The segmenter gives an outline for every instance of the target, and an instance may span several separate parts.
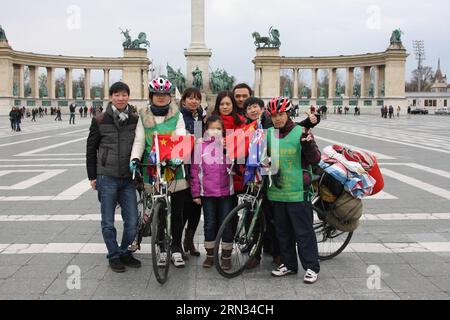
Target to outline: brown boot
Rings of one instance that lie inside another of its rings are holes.
[[[194,241],[195,231],[187,229],[185,231],[185,238],[183,244],[184,250],[186,253],[190,253],[191,256],[199,257],[200,255],[200,253],[196,248],[194,244]]]
[[[225,271],[227,271],[231,269],[232,267],[231,257],[232,255],[232,250],[223,250],[222,248],[222,269]]]
[[[214,249],[206,249],[207,253],[207,257],[203,264],[203,268],[208,269],[213,267],[214,265]]]

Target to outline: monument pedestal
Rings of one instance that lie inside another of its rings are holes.
[[[132,100],[145,100],[149,98],[146,94],[149,82],[145,75],[147,75],[148,79],[148,73],[149,67],[147,70],[143,70],[137,63],[136,67],[132,66],[127,66],[123,68],[123,75],[122,73],[123,82],[127,84],[131,89],[132,87],[130,98]],[[128,60],[134,60],[143,61],[148,59],[146,49],[124,49],[124,58]]]
[[[206,93],[210,93],[210,72],[209,67],[210,63],[210,59],[212,56],[212,51],[206,48],[191,48],[186,50],[185,51],[185,56],[187,60],[187,70],[186,79],[187,83],[186,83],[188,87],[192,87],[194,80],[192,72],[198,67],[202,72],[203,82],[203,89]]]

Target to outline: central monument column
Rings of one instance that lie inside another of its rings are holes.
[[[187,69],[186,78],[188,87],[192,87],[194,79],[192,73],[197,67],[202,71],[203,81],[203,91],[210,94],[210,72],[209,67],[210,59],[212,56],[212,51],[206,47],[205,38],[205,0],[191,0],[191,11],[192,15],[191,26],[191,43],[189,49],[185,50],[185,56],[187,59]]]

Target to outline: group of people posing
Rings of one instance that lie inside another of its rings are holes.
[[[263,210],[268,222],[267,231],[264,237],[264,251],[271,254],[276,267],[272,272],[274,278],[298,274],[298,256],[306,273],[304,279],[305,283],[316,283],[320,269],[317,242],[313,227],[313,210],[308,196],[312,180],[310,167],[320,162],[321,154],[311,131],[320,121],[320,117],[311,113],[300,125],[291,120],[292,102],[287,98],[281,97],[273,98],[267,106],[262,100],[254,97],[252,89],[247,84],[239,84],[231,91],[220,92],[213,110],[205,110],[201,107],[202,95],[198,89],[190,88],[185,91],[178,106],[172,99],[173,86],[169,80],[158,78],[150,82],[149,106],[138,109],[129,105],[130,89],[124,82],[115,83],[110,89],[110,101],[104,113],[99,114],[93,119],[87,144],[87,171],[92,188],[98,191],[101,204],[102,232],[108,251],[108,258],[111,269],[116,272],[125,272],[127,268],[141,268],[141,262],[134,257],[129,248],[136,238],[138,219],[137,199],[135,185],[132,180],[132,172],[138,168],[140,163],[149,164],[156,131],[160,135],[172,134],[178,136],[195,135],[200,127],[203,135],[195,138],[193,157],[200,159],[185,168],[186,175],[178,170],[168,188],[171,193],[172,217],[171,229],[173,239],[170,256],[161,253],[159,264],[164,267],[168,258],[176,268],[183,268],[189,255],[199,257],[200,253],[196,248],[194,239],[203,211],[206,258],[202,267],[209,268],[220,262],[225,270],[232,266],[233,243],[231,230],[223,235],[221,261],[214,261],[214,245],[218,230],[228,214],[238,203],[238,195],[244,192],[244,165],[231,166],[224,155],[227,131],[243,129],[249,124],[255,123],[268,131],[268,153],[272,159],[276,158],[278,172],[276,182],[266,188]],[[118,244],[114,220],[117,203],[121,208],[124,225],[122,243]],[[144,182],[150,184],[151,178],[144,169]],[[248,268],[256,268],[259,264],[260,256]],[[271,147],[276,144],[278,155]],[[172,159],[176,164],[179,159]]]

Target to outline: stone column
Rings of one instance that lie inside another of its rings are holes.
[[[347,68],[346,73],[347,71],[346,77],[345,96],[347,98],[351,98],[353,95],[354,74],[354,69],[353,67],[351,68]]]
[[[405,68],[407,56],[408,56],[406,50],[402,47],[401,49],[389,48],[386,52],[387,54],[385,62],[386,63],[384,72],[385,76],[385,96],[384,101],[385,105],[392,105],[395,107],[400,106],[404,112],[407,107],[407,102],[405,90],[406,72]]]
[[[205,0],[191,0],[191,14],[192,18],[191,25],[191,43],[189,48],[185,52],[185,56],[187,60],[187,65],[186,76],[187,86],[189,87],[193,85],[193,72],[197,67],[202,71],[203,81],[203,92],[210,93],[210,70],[209,65],[212,54],[211,50],[208,49],[205,42]]]
[[[260,97],[264,99],[269,99],[275,97],[280,96],[280,65],[278,61],[279,57],[279,48],[259,48],[256,52],[256,56],[254,62],[256,69],[260,69]],[[259,60],[266,61],[266,59],[271,59],[274,63],[259,63]]]
[[[405,65],[397,61],[388,61],[386,64],[385,76],[386,78],[386,97],[405,97],[405,88],[400,85],[405,82]]]
[[[256,69],[255,67],[255,78],[254,89],[254,93],[255,97],[260,97],[261,95],[261,70],[258,66]]]
[[[381,89],[379,80],[380,76],[380,66],[375,66],[374,68],[375,72],[374,87],[374,98],[379,98]]]
[[[110,70],[108,69],[104,69],[104,100],[108,100],[109,98],[109,90],[110,84],[109,85],[110,78],[109,80],[110,76],[109,74]]]
[[[25,88],[24,71],[24,65],[20,65],[19,68],[19,98],[24,98],[25,96]]]
[[[73,98],[73,74],[72,69],[68,68],[65,69],[66,74],[65,83],[65,93],[66,99],[72,100]]]
[[[8,98],[13,96],[13,90],[14,72],[14,68],[12,63],[10,59],[3,59],[3,56],[0,60],[0,97],[8,97]],[[0,106],[0,108],[0,113],[2,110]],[[1,48],[1,44],[0,42],[0,46]],[[10,106],[7,107],[10,108]],[[9,109],[8,112],[9,114]]]
[[[297,68],[295,68],[293,69],[294,73],[293,72],[294,80],[294,85],[293,89],[294,91],[292,97],[293,95],[293,99],[298,99],[299,97],[299,69]]]
[[[150,83],[149,76],[149,70],[142,70],[143,86],[143,97],[142,97],[144,100],[149,99],[149,81]]]
[[[383,85],[384,83],[385,85],[385,66],[383,65],[381,66],[379,66],[378,71],[379,72],[378,79],[378,89],[377,96],[380,98],[382,98],[382,94],[381,93]]]
[[[191,11],[192,15],[191,32],[191,48],[199,47],[200,48],[206,48],[205,37],[205,0],[191,0]]]
[[[51,99],[55,99],[56,97],[55,78],[55,68],[49,67],[47,67],[47,82],[48,98]]]
[[[24,67],[25,66],[21,65],[14,64],[13,70],[14,76],[13,84],[17,85],[17,96],[15,97],[22,98],[24,97]]]
[[[337,69],[335,68],[331,68],[333,69],[329,69],[329,88],[328,99],[332,99],[335,97],[336,89],[336,77]]]
[[[84,70],[85,74],[84,91],[84,99],[87,100],[91,100],[91,71],[90,69],[86,69]]]
[[[91,94],[91,74],[92,70],[90,69],[85,69],[85,95],[84,99],[86,100],[90,100],[92,99]]]
[[[370,84],[370,67],[362,67],[361,70],[361,99],[368,98],[368,92]]]
[[[39,99],[39,67],[37,66],[31,66],[29,67],[30,75],[30,83],[32,91],[32,98],[35,99]]]
[[[313,70],[312,68],[312,83],[311,88],[312,92],[311,95],[311,99],[317,99],[318,91],[317,93],[318,87],[316,86],[318,86],[317,82],[318,78],[318,69],[314,68]]]

